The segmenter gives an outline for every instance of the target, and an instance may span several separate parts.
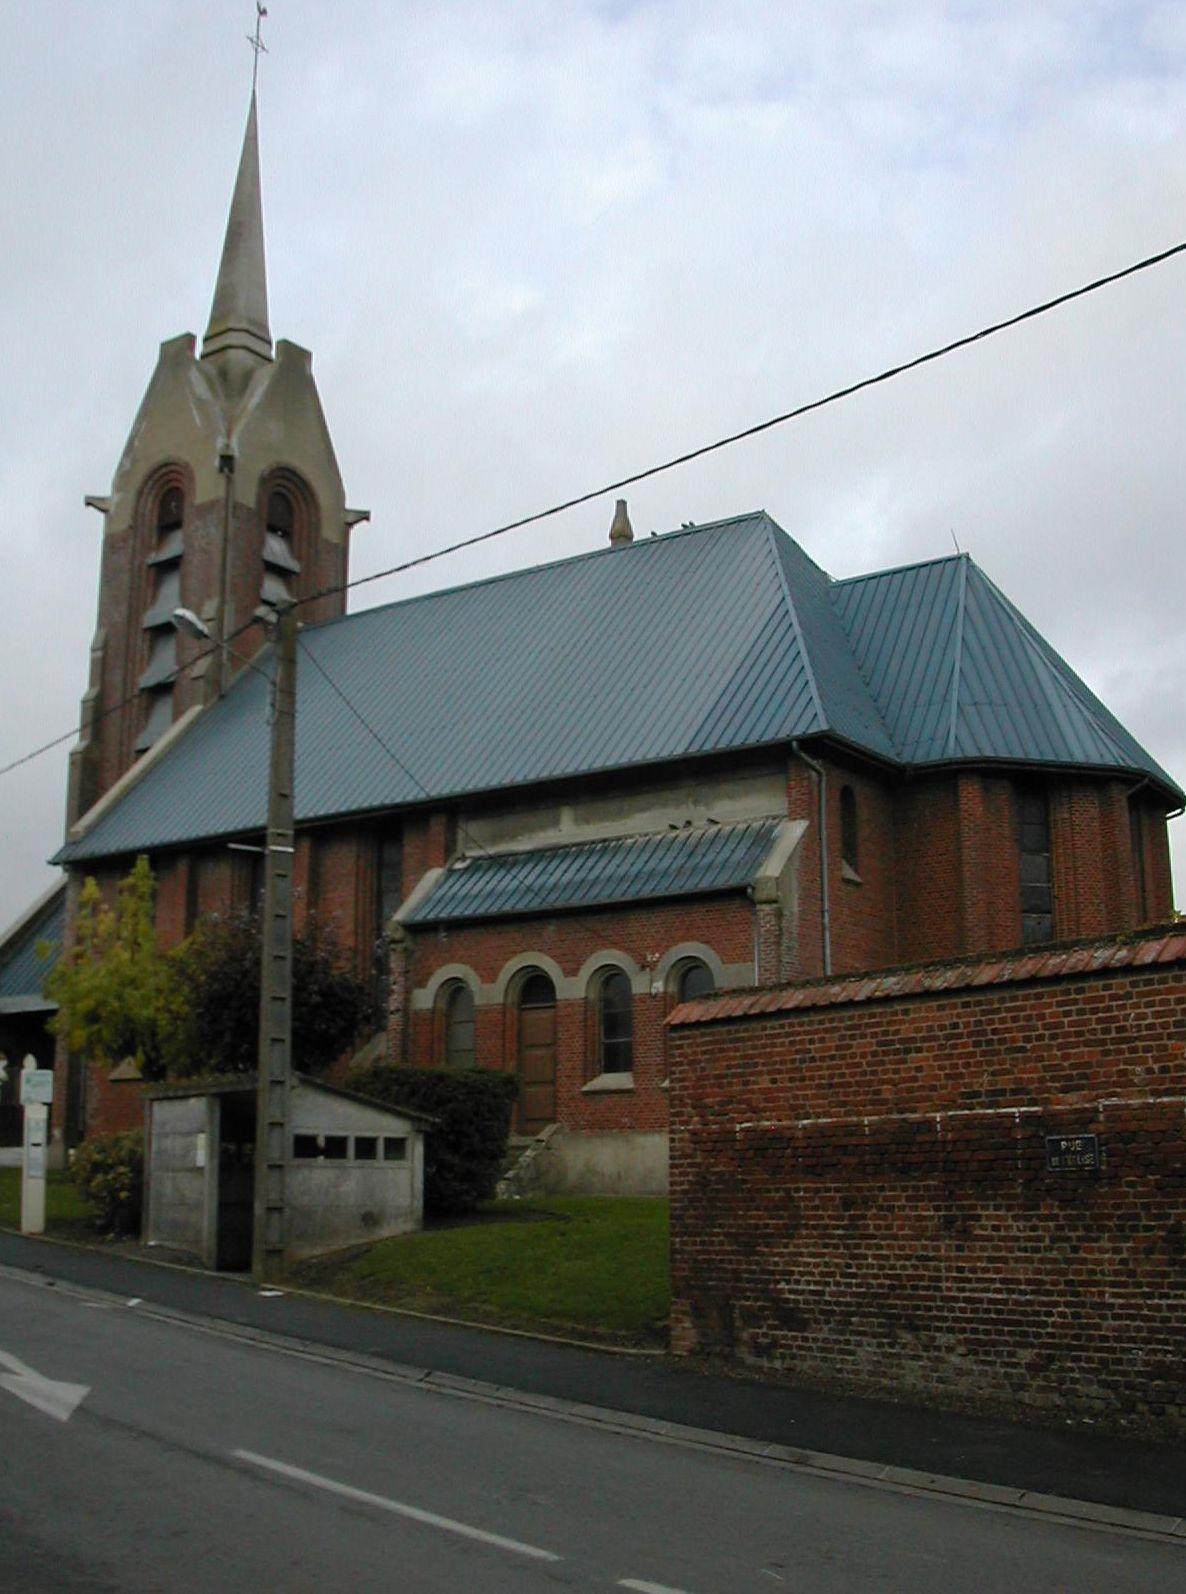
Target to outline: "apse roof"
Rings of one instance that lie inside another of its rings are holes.
[[[736,825],[712,825],[517,852],[460,858],[444,871],[425,897],[407,916],[408,924],[429,924],[538,913],[730,890],[750,884],[769,853],[782,821],[772,819]]]
[[[1116,770],[1147,776],[1176,801],[1180,790],[966,555],[835,583],[762,511],[374,608],[303,631],[298,684],[296,799],[298,821],[307,822],[691,757],[831,735],[894,766],[994,760]],[[265,681],[245,670],[224,697],[208,708],[59,854],[55,862],[77,862],[258,830],[264,827],[267,753]]]

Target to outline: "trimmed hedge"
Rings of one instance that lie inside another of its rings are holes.
[[[141,1222],[143,1186],[144,1140],[142,1130],[92,1137],[72,1152],[69,1169],[71,1180],[94,1210],[96,1217],[96,1227],[116,1234],[139,1233]]]
[[[438,1120],[426,1134],[424,1201],[426,1213],[441,1215],[467,1212],[493,1195],[504,1158],[513,1105],[519,1089],[514,1075],[488,1070],[433,1070],[395,1067],[378,1063],[352,1068],[346,1081],[348,1088],[394,1106],[422,1112]]]

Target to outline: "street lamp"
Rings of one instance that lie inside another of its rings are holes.
[[[265,890],[261,940],[261,976],[255,1155],[252,1272],[258,1284],[274,1282],[283,1275],[287,1256],[286,1179],[288,1159],[292,1036],[292,937],[294,844],[294,790],[297,628],[295,607],[290,603],[276,610],[273,626],[277,667],[273,677],[214,637],[194,611],[181,607],[172,612],[174,627],[213,644],[267,678],[271,689],[271,734],[265,866]]]
[[[180,634],[187,634],[193,638],[210,642],[223,653],[237,660],[258,674],[272,685],[274,680],[247,656],[234,649],[227,643],[215,638],[207,626],[194,611],[185,607],[178,607],[171,612],[171,623]]]

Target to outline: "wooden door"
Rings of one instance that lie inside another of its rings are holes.
[[[520,1132],[532,1135],[556,1120],[556,1009],[554,988],[547,976],[537,973],[528,976],[521,987],[518,1011],[518,1070],[520,1087],[518,1117]]]

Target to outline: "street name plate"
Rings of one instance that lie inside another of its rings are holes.
[[[20,1102],[22,1106],[52,1103],[54,1078],[53,1071],[49,1069],[26,1069],[20,1076]]]
[[[1046,1169],[1052,1172],[1078,1172],[1099,1170],[1102,1165],[1099,1138],[1095,1133],[1069,1136],[1046,1136]]]

